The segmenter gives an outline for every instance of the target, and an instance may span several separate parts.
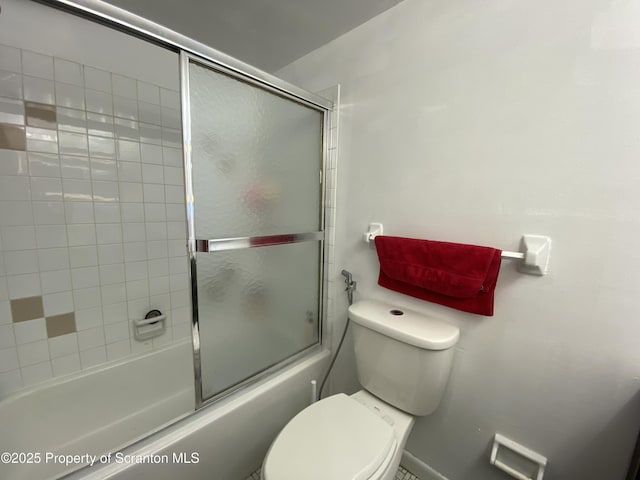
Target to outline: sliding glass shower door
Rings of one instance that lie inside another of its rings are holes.
[[[322,182],[324,110],[254,81],[241,78],[217,66],[207,64],[183,54],[182,72],[188,104],[185,111],[190,123],[185,138],[190,146],[190,190],[188,200],[196,356],[201,380],[199,403],[227,392],[246,381],[318,343],[321,308],[323,226],[322,221]]]

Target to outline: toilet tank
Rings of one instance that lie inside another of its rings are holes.
[[[354,346],[358,377],[362,387],[377,397],[398,408],[413,415],[421,416],[428,415],[435,411],[441,399],[449,377],[456,344],[459,338],[459,329],[445,322],[414,311],[371,300],[356,302],[348,308],[353,327]]]

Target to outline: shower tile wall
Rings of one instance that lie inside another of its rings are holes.
[[[325,219],[325,243],[324,272],[325,310],[327,321],[326,328],[323,332],[323,343],[330,348],[334,348],[337,343],[336,332],[341,329],[336,326],[339,316],[336,316],[336,290],[342,290],[342,279],[339,268],[335,265],[334,259],[335,241],[337,171],[338,161],[338,140],[340,92],[340,86],[336,85],[315,93],[334,102],[334,109],[329,112],[327,143],[327,156],[325,164],[325,199],[324,203]],[[332,386],[331,377],[328,386]]]
[[[178,92],[60,58],[0,45],[0,397],[42,381],[157,348],[190,335],[185,215],[179,103]],[[142,317],[153,308],[168,313],[167,333],[148,342],[134,341],[131,321]]]

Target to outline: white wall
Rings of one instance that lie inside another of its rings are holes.
[[[640,420],[638,397],[640,366],[640,305],[635,301],[640,283],[640,251],[636,247],[640,229],[640,169],[637,157],[640,150],[640,9],[636,1],[566,0],[560,2],[437,0],[408,0],[281,70],[278,75],[311,91],[341,83],[341,127],[337,201],[336,266],[353,271],[360,297],[376,297],[443,318],[459,326],[462,334],[451,380],[443,404],[434,415],[418,420],[406,448],[452,480],[498,480],[506,477],[488,464],[488,451],[494,432],[499,432],[549,457],[547,480],[618,480],[624,477]],[[482,317],[451,310],[388,291],[376,285],[378,264],[375,252],[361,243],[362,233],[370,221],[382,221],[388,234],[481,244],[515,251],[524,232],[548,235],[553,239],[550,275],[540,278],[518,274],[513,263],[505,260],[499,277],[494,318]],[[346,351],[335,386],[348,391],[356,389],[351,352]]]

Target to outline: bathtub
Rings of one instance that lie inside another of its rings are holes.
[[[35,480],[53,478],[95,480],[174,479],[243,480],[259,467],[272,441],[283,426],[299,411],[309,404],[310,396],[310,380],[321,378],[328,363],[329,352],[325,350],[314,353],[269,377],[194,413],[194,395],[191,344],[186,342],[127,361],[122,361],[23,392],[0,403],[0,451],[37,452],[41,453],[41,463],[28,465],[0,464],[0,479],[5,480]],[[80,455],[85,454],[104,458],[90,467],[87,461],[66,466],[56,462],[60,457],[45,462],[44,454]]]
[[[99,455],[118,449],[194,410],[194,390],[191,340],[186,341],[136,357],[118,361],[48,382],[10,397],[0,402],[0,452],[25,452],[32,462],[39,462],[36,453],[40,454],[39,463],[21,464],[0,463],[0,478],[4,480],[34,480],[56,478],[87,463],[85,459],[73,459],[71,463],[56,455]]]
[[[130,460],[121,464],[115,461],[75,472],[64,480],[142,480],[243,480],[259,467],[270,445],[284,425],[310,402],[310,380],[321,378],[328,364],[330,354],[326,349],[310,355],[275,374],[193,414],[121,451]]]

